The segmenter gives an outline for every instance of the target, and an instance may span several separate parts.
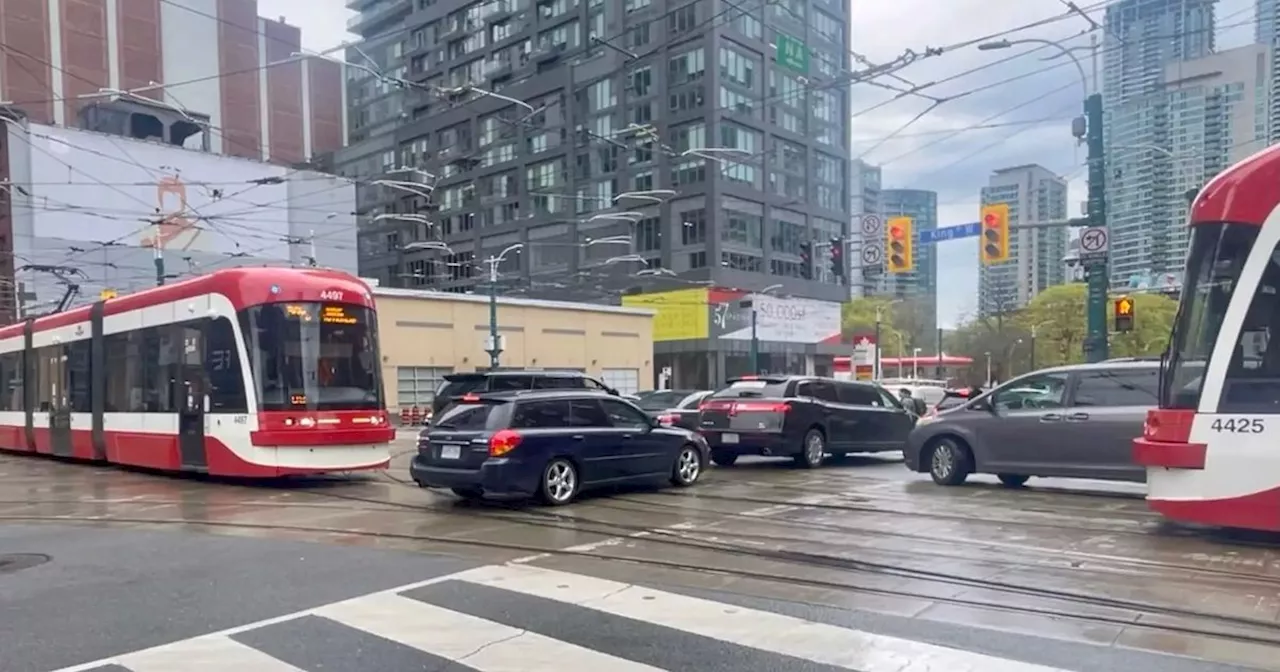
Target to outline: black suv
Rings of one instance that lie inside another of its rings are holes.
[[[892,394],[875,384],[802,376],[777,377],[753,376],[732,380],[727,387],[714,393],[701,404],[698,431],[707,439],[714,463],[725,466],[733,465],[740,454],[793,456],[798,465],[808,468],[819,467],[827,453],[839,456],[852,452],[873,452],[901,450],[917,419]]]
[[[445,407],[465,394],[474,393],[544,389],[587,390],[606,392],[616,396],[618,392],[596,379],[579,372],[563,371],[497,370],[444,375],[445,385],[436,393],[432,406],[433,416]]]
[[[678,488],[693,485],[701,475],[709,453],[704,438],[689,430],[663,426],[629,401],[610,394],[580,390],[538,390],[467,394],[434,418],[432,424],[420,433],[417,456],[411,461],[410,476],[423,487],[448,488],[463,498],[537,496],[550,505],[566,504],[587,488],[663,477]]]

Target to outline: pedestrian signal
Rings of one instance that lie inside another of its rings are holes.
[[[1009,205],[1002,203],[982,206],[980,214],[981,219],[980,259],[983,266],[1005,262],[1009,259]]]
[[[886,229],[886,242],[885,246],[886,266],[886,272],[894,274],[911,272],[914,268],[913,247],[913,220],[908,217],[898,217],[888,219]]]
[[[1118,332],[1132,332],[1134,325],[1134,302],[1132,298],[1126,296],[1115,299],[1114,306],[1114,312],[1115,330]]]
[[[813,272],[812,243],[808,241],[805,241],[800,244],[800,249],[801,265],[800,269],[801,277],[805,279],[812,279]]]
[[[844,241],[839,237],[832,237],[829,242],[830,246],[829,264],[832,275],[837,278],[843,278],[845,273],[844,250]]]

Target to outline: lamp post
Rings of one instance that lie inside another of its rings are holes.
[[[752,372],[757,375],[761,374],[759,356],[759,344],[757,328],[757,306],[754,296],[764,296],[769,292],[782,288],[782,284],[775,284],[766,287],[758,292],[753,293],[752,298],[739,302],[739,307],[749,309],[751,334],[750,345],[750,359]]]
[[[499,358],[502,351],[498,328],[497,309],[498,267],[508,253],[517,252],[523,248],[524,244],[518,243],[509,246],[497,255],[489,257],[486,261],[489,267],[489,284],[488,288],[489,300],[489,337],[486,352],[490,357],[490,369],[497,369],[500,362]]]
[[[913,348],[912,379],[918,379],[918,363],[919,355],[923,348]]]
[[[986,359],[986,387],[990,388],[992,385],[992,361],[990,352],[985,352],[984,355]]]
[[[994,50],[1008,48],[1018,44],[1037,44],[1054,47],[1074,63],[1079,73],[1084,93],[1084,115],[1073,120],[1072,131],[1077,139],[1087,144],[1088,188],[1086,221],[1089,227],[1106,231],[1107,224],[1105,193],[1106,168],[1104,159],[1103,110],[1101,93],[1097,93],[1097,45],[1095,37],[1091,47],[1093,58],[1093,83],[1094,93],[1090,93],[1089,80],[1073,49],[1052,40],[1030,38],[1012,41],[1003,39],[978,45],[978,50]],[[1104,256],[1085,263],[1087,290],[1087,333],[1084,343],[1085,357],[1091,362],[1099,362],[1108,359],[1107,295],[1109,286],[1108,259]]]

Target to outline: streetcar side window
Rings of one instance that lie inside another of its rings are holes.
[[[91,362],[91,343],[88,339],[71,342],[65,346],[65,373],[67,380],[67,390],[72,411],[82,413],[92,413]]]
[[[205,362],[211,411],[225,413],[246,413],[247,407],[244,379],[242,375],[238,350],[236,346],[234,330],[229,319],[221,317],[208,322],[205,337]]]
[[[21,351],[0,355],[0,411],[23,411],[23,357]]]
[[[1219,413],[1280,413],[1280,341],[1277,337],[1280,330],[1280,247],[1270,258],[1252,298],[1230,360],[1218,409]]]

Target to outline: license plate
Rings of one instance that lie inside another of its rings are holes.
[[[721,442],[725,444],[735,444],[739,443],[739,435],[735,433],[724,433],[721,437]]]
[[[461,452],[461,446],[457,445],[447,445],[441,447],[441,459],[459,459]]]

